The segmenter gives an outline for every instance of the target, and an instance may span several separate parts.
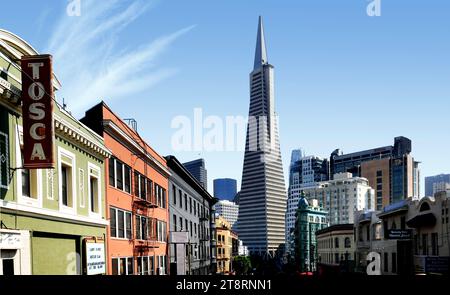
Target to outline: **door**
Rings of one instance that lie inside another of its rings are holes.
[[[20,258],[18,254],[18,250],[2,250],[4,249],[0,250],[0,275],[19,275],[20,273],[20,262],[19,260]]]

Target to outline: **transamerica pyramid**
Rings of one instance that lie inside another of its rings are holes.
[[[280,245],[285,244],[285,228],[286,196],[285,186],[279,141],[278,124],[274,103],[274,67],[268,63],[262,18],[260,16],[258,27],[256,50],[253,70],[250,74],[250,93],[249,122],[247,126],[246,143],[243,167],[241,191],[239,201],[238,229],[239,237],[248,248],[250,253],[273,256]]]

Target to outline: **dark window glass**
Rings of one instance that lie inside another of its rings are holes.
[[[140,180],[140,198],[145,200],[146,198],[146,179],[145,177],[141,175]]]
[[[148,229],[147,225],[148,219],[144,217],[142,217],[142,238],[143,240],[147,240],[148,238]]]
[[[422,234],[422,254],[424,255],[428,255],[428,243],[427,239],[428,235],[426,234]]]
[[[377,177],[382,177],[382,171],[377,171],[377,174],[376,172]]]
[[[139,173],[135,171],[134,176],[134,195],[137,197],[139,197],[140,194],[139,189]]]
[[[134,274],[133,263],[133,258],[128,258],[127,261],[127,275],[132,275]]]
[[[176,189],[175,185],[172,185],[173,199],[173,203],[175,206],[177,201],[176,198]]]
[[[116,217],[116,210],[112,208],[110,208],[110,233],[112,237],[117,237],[117,233],[116,222],[117,218]]]
[[[117,161],[116,160],[116,164],[117,178],[116,176],[117,182],[117,188],[123,190],[123,164],[121,162]]]
[[[180,208],[182,208],[182,203],[183,205],[182,198],[182,192],[183,191],[179,190],[178,189],[179,201]]]
[[[68,206],[68,169],[66,166],[62,166],[61,172],[62,176],[61,175],[62,183],[62,204],[66,206]]]
[[[119,210],[118,211],[118,237],[120,238],[124,238],[125,231],[124,226],[124,212]]]
[[[126,234],[128,239],[131,239],[132,237],[132,217],[131,213],[126,213]]]
[[[149,179],[147,179],[147,200],[153,203],[155,203],[154,198],[152,194],[153,190],[152,191],[153,186],[153,182]]]
[[[177,218],[175,214],[173,216],[173,231],[178,231],[177,228]]]
[[[129,166],[125,165],[125,190],[127,193],[131,193],[131,168]]]
[[[27,197],[31,197],[30,178],[30,170],[28,169],[22,169],[22,195]]]
[[[183,221],[182,217],[179,217],[180,225],[180,231],[183,231]]]
[[[91,212],[97,212],[96,191],[97,189],[97,179],[92,177],[90,177],[90,196]]]
[[[111,266],[112,264],[112,275],[118,275],[118,260],[117,258],[113,258],[112,261]]]
[[[402,216],[401,219],[401,228],[402,230],[406,229],[406,220],[405,216]]]
[[[135,217],[136,222],[134,223],[136,223],[135,228],[136,226],[136,239],[142,239],[141,232],[141,220],[140,216],[136,215],[136,219]]]
[[[110,158],[109,161],[109,183],[111,186],[115,186],[115,160],[114,158]]]
[[[6,276],[10,276],[14,275],[14,260],[12,259],[3,259],[2,262],[2,267],[3,275]]]

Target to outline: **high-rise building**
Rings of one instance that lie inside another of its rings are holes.
[[[449,190],[450,188],[450,174],[441,174],[439,175],[426,177],[425,180],[425,195],[428,196],[433,196],[437,193],[443,191]]]
[[[238,217],[238,213],[239,207],[236,203],[226,200],[219,200],[215,205],[215,212],[219,215],[226,219],[230,224],[232,228],[234,227],[237,221]]]
[[[224,200],[233,201],[234,197],[236,196],[237,190],[237,181],[234,179],[227,178],[223,178],[221,179],[215,179],[213,182],[214,188],[214,197],[219,199],[220,200]]]
[[[249,121],[247,130],[242,179],[242,183],[239,200],[238,232],[240,237],[251,253],[274,255],[276,251],[285,241],[285,225],[286,195],[279,141],[277,116],[275,112],[274,83],[274,67],[268,63],[263,28],[262,18],[259,19],[254,68],[250,75],[250,94]]]
[[[293,242],[288,240],[293,237],[291,234],[295,227],[296,218],[295,216],[297,211],[299,199],[302,189],[302,188],[312,186],[321,181],[329,180],[329,162],[325,159],[314,156],[309,156],[299,157],[299,150],[293,150],[292,152],[290,168],[289,181],[288,196],[286,216],[286,239],[287,251],[291,252],[295,249],[289,246]]]
[[[403,137],[395,137],[393,146],[388,146],[347,154],[343,154],[339,149],[334,151],[331,155],[330,160],[330,175],[346,172],[352,173],[354,176],[367,178],[370,186],[375,189],[377,210],[381,210],[385,206],[410,197],[419,198],[420,192],[420,177],[419,162],[415,161],[411,155],[412,147],[412,143],[410,139]]]
[[[189,162],[183,163],[183,165],[199,182],[202,186],[204,188],[207,190],[207,172],[204,159],[198,159]]]
[[[319,201],[319,205],[325,209],[328,213],[330,225],[350,223],[354,223],[354,212],[357,210],[374,210],[375,204],[374,190],[370,187],[367,179],[359,177],[352,177],[352,173],[340,173],[334,175],[333,180],[321,182],[314,186],[302,189],[308,200],[316,199]]]
[[[299,200],[294,237],[295,245],[295,256],[299,272],[312,272],[317,270],[317,245],[316,232],[324,228],[328,227],[327,213],[323,208],[319,206],[319,202],[316,200],[310,200],[310,204],[303,195]]]

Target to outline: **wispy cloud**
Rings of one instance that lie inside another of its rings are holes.
[[[66,99],[71,110],[76,113],[80,112],[100,99],[109,100],[125,98],[129,99],[132,95],[147,89],[176,73],[178,69],[172,68],[155,68],[155,62],[158,56],[165,52],[176,39],[193,28],[191,26],[161,37],[133,49],[124,49],[120,44],[119,34],[127,28],[129,24],[149,10],[153,2],[141,0],[133,1],[107,0],[109,1],[83,0],[81,16],[73,17],[65,15],[61,17],[50,39],[46,51],[54,55],[55,71],[63,86],[58,96]]]

